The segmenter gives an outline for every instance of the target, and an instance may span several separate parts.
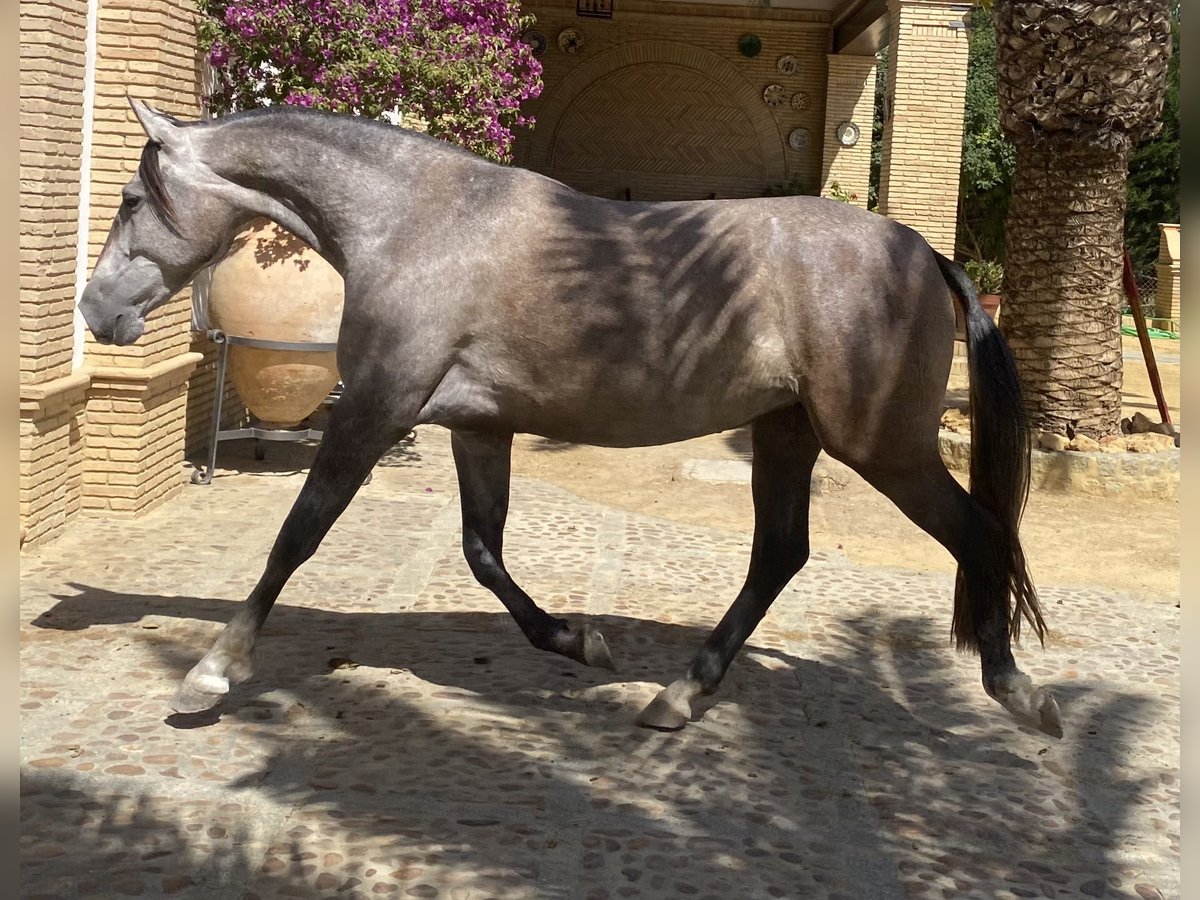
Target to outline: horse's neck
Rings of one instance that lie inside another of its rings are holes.
[[[232,120],[213,134],[210,164],[220,176],[246,189],[247,211],[270,217],[309,242],[334,263],[344,262],[356,235],[372,227],[373,221],[382,216],[393,219],[402,212],[397,207],[397,193],[408,183],[420,184],[420,179],[399,179],[388,176],[404,153],[404,135],[381,131],[379,140],[356,140],[353,132],[366,124],[282,114]],[[382,195],[388,196],[390,210],[380,210]],[[361,150],[365,146],[372,149],[367,155]]]

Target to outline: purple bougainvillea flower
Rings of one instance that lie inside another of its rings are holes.
[[[424,119],[430,133],[462,145],[486,157],[504,161],[510,158],[514,128],[531,126],[533,119],[520,113],[521,103],[541,94],[541,65],[521,36],[534,20],[521,13],[518,0],[195,0],[201,16],[198,40],[216,74],[216,86],[208,100],[214,113],[275,104],[298,105],[384,118],[397,114]]]

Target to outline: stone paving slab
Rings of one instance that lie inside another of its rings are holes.
[[[529,648],[497,600],[473,582],[459,551],[458,505],[445,431],[423,428],[415,444],[390,454],[313,558],[286,587],[263,632],[255,675],[209,717],[171,717],[167,704],[183,672],[200,656],[252,585],[303,476],[235,466],[136,522],[88,518],[21,562],[22,897],[666,898],[1179,897],[1179,614],[1173,597],[1151,602],[1088,587],[1041,585],[1053,633],[1046,649],[1022,648],[1023,666],[1058,692],[1068,734],[1058,742],[1019,727],[981,693],[977,662],[948,646],[952,578],[852,565],[842,556],[817,554],[781,596],[700,721],[673,735],[637,729],[632,718],[663,684],[680,674],[741,583],[749,550],[748,537],[605,509],[540,481],[516,480],[506,554],[515,576],[547,609],[593,620],[606,633],[621,671],[592,670]]]

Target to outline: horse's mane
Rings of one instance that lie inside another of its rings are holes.
[[[302,107],[284,106],[273,106],[239,111],[208,120],[186,121],[167,116],[173,123],[182,127],[198,126],[208,128],[219,128],[248,120],[297,118],[323,122],[331,131],[378,129],[396,139],[409,140],[436,152],[465,156],[483,165],[496,165],[463,148],[448,142],[411,129],[368,118]],[[173,231],[177,231],[177,212],[165,185],[160,164],[160,144],[152,140],[145,144],[138,167],[138,174],[155,208]]]
[[[155,208],[160,211],[167,225],[175,231],[177,220],[176,211],[164,184],[159,160],[160,144],[151,140],[146,143],[139,163],[138,174]]]
[[[397,139],[409,140],[435,150],[471,158],[485,164],[495,164],[464,148],[450,142],[404,126],[395,125],[388,122],[358,115],[339,113],[307,107],[283,105],[265,106],[225,114],[213,119],[191,123],[209,127],[219,127],[257,119],[279,119],[296,118],[322,122],[333,131],[346,129],[361,130],[373,130]]]

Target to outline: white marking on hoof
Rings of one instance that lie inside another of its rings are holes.
[[[202,674],[194,678],[190,686],[195,690],[207,694],[227,694],[230,688],[230,683],[228,679],[222,676]]]
[[[587,665],[608,669],[612,671],[617,671],[609,648],[603,634],[597,629],[589,625],[583,627],[583,656]]]
[[[1063,737],[1061,714],[1052,692],[1044,687],[1035,686],[1029,676],[1019,672],[1005,676],[995,686],[990,694],[1020,722],[1056,738]]]
[[[197,713],[209,710],[221,700],[229,690],[229,683],[227,679],[214,676],[204,676],[194,679],[188,676],[180,687],[170,704],[171,708],[178,713]]]
[[[637,718],[637,724],[644,727],[667,731],[681,730],[692,718],[691,700],[700,693],[699,686],[684,678],[673,683],[661,691],[641,713]]]
[[[197,713],[211,709],[229,692],[231,682],[240,683],[248,679],[252,673],[251,663],[243,659],[231,660],[223,664],[214,659],[206,657],[188,672],[170,705],[178,713]]]
[[[579,628],[569,628],[556,634],[553,640],[553,651],[586,665],[616,670],[611,654],[602,633],[592,625],[584,625]]]

